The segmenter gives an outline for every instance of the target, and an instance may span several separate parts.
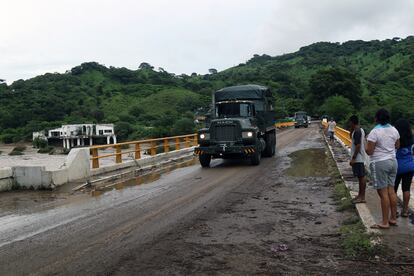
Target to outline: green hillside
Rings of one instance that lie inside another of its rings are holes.
[[[5,142],[14,142],[24,139],[30,139],[32,131],[54,127],[64,123],[104,122],[115,123],[121,139],[134,139],[187,133],[194,130],[193,118],[195,113],[207,110],[209,105],[211,92],[225,86],[250,83],[255,83],[270,86],[275,92],[275,106],[279,117],[289,116],[299,109],[303,109],[314,115],[328,114],[343,122],[350,113],[357,113],[361,115],[364,124],[371,124],[374,111],[380,107],[390,108],[393,119],[404,116],[414,123],[414,44],[414,35],[403,39],[395,38],[382,41],[352,41],[341,43],[320,42],[302,48],[294,53],[273,57],[266,55],[256,55],[247,62],[221,72],[204,75],[175,75],[167,72],[160,68],[156,70],[147,63],[142,63],[136,71],[123,68],[106,67],[94,62],[84,63],[62,74],[47,74],[26,80],[19,80],[9,85],[0,82],[0,139]]]

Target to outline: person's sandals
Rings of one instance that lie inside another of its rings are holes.
[[[370,227],[372,229],[388,229],[391,227],[384,226],[379,224],[375,224]]]
[[[400,212],[402,213],[398,212],[397,212],[396,216],[397,218],[401,216],[401,217],[405,218],[409,217],[409,215],[408,211],[406,212]]]
[[[353,200],[352,198],[352,203],[355,204],[366,203],[366,200],[361,199],[357,197],[356,196]]]
[[[389,225],[392,226],[398,226],[397,222],[389,222]]]

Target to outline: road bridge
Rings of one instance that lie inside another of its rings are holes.
[[[214,160],[209,169],[202,169],[197,163],[159,175],[154,176],[155,181],[144,184],[129,186],[118,186],[108,191],[78,192],[74,194],[64,190],[35,193],[25,193],[13,192],[0,195],[0,275],[19,275],[28,274],[39,275],[62,274],[78,275],[111,274],[115,275],[182,274],[337,274],[370,273],[375,269],[385,273],[393,273],[393,268],[383,264],[366,264],[362,267],[356,262],[346,258],[340,245],[342,241],[340,230],[343,222],[353,218],[353,213],[339,212],[333,198],[336,168],[329,156],[319,125],[314,124],[308,129],[287,129],[277,132],[277,153],[275,157],[263,159],[260,166],[251,166],[249,161],[235,160]]]

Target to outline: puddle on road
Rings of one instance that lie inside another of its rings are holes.
[[[198,161],[195,157],[187,161],[175,163],[165,167],[166,168],[159,169],[138,177],[121,181],[109,187],[98,187],[91,189],[84,188],[84,190],[76,192],[72,192],[72,188],[80,184],[80,183],[60,186],[55,190],[40,190],[36,191],[30,190],[20,190],[0,193],[0,217],[9,213],[18,211],[21,212],[32,212],[35,207],[39,210],[43,210],[50,209],[70,203],[79,202],[83,200],[86,200],[91,197],[98,197],[109,191],[127,189],[125,188],[136,186],[153,182],[160,179],[161,175],[178,169],[188,167],[197,164]]]
[[[292,160],[291,165],[286,171],[289,176],[298,177],[322,177],[329,176],[328,169],[327,156],[324,148],[313,148],[296,151],[288,155]]]
[[[100,196],[105,193],[111,191],[116,190],[120,190],[131,187],[149,183],[159,180],[163,174],[173,171],[180,168],[183,168],[194,165],[199,161],[195,158],[186,161],[170,165],[164,168],[154,171],[148,173],[131,179],[127,179],[111,185],[103,187],[97,187],[90,192],[91,196],[96,197]]]

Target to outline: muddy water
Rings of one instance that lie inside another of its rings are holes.
[[[153,170],[137,177],[128,179],[124,179],[118,182],[102,187],[94,187],[90,194],[91,196],[95,197],[100,196],[107,192],[115,190],[121,190],[139,185],[151,183],[160,179],[162,175],[173,171],[178,169],[187,167],[195,165],[198,162],[196,158],[192,158],[192,159],[170,165],[166,166],[162,168]]]
[[[30,213],[50,210],[75,203],[86,202],[90,201],[90,197],[97,198],[105,194],[110,193],[114,196],[124,190],[133,188],[144,184],[148,184],[158,180],[164,175],[179,169],[188,167],[197,164],[198,160],[195,158],[182,162],[175,163],[160,169],[156,169],[145,174],[132,179],[124,179],[111,185],[104,187],[95,187],[91,189],[85,189],[79,192],[74,192],[71,190],[80,183],[64,185],[54,190],[41,190],[37,191],[29,190],[21,190],[4,193],[0,193],[0,218],[7,215],[15,213]]]
[[[291,167],[286,171],[289,176],[298,177],[320,177],[329,176],[327,169],[328,165],[327,160],[327,156],[324,148],[312,148],[296,151],[288,155],[292,160]]]

